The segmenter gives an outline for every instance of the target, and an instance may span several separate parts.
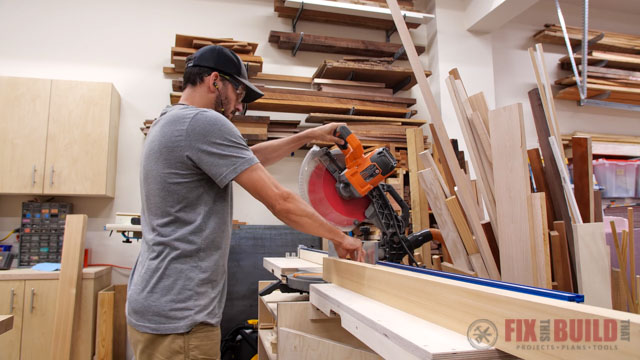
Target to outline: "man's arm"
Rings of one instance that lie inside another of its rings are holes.
[[[337,127],[345,124],[341,123],[331,123],[325,125],[313,128],[285,138],[258,143],[258,144],[251,146],[251,150],[264,166],[268,166],[277,162],[294,151],[306,144],[313,141],[322,141],[332,143],[343,143],[343,141],[333,135]]]
[[[343,258],[350,254],[351,259],[362,261],[363,256],[361,241],[346,235],[341,231],[330,224],[323,218],[308,204],[301,198],[278,183],[266,170],[262,164],[258,163],[248,168],[237,176],[234,180],[254,197],[265,205],[275,216],[294,229],[316,236],[327,238],[333,242],[339,256]]]

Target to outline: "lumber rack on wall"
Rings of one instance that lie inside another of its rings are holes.
[[[605,37],[605,33],[601,32],[597,35],[589,39],[589,24],[588,20],[589,14],[589,0],[584,0],[583,19],[583,31],[581,45],[582,61],[581,74],[579,74],[574,55],[579,51],[574,52],[571,43],[559,2],[559,0],[555,0],[558,17],[567,49],[572,71],[575,78],[579,96],[578,105],[582,106],[589,105],[618,109],[636,111],[640,111],[640,105],[608,101],[604,101],[610,98],[612,94],[610,89],[592,96],[588,95],[588,65],[589,47],[595,45]],[[604,67],[607,63],[607,59],[592,65],[598,67]]]

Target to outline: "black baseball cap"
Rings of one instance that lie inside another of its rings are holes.
[[[244,103],[250,103],[262,97],[264,94],[253,85],[249,81],[245,66],[240,58],[232,51],[224,47],[215,45],[210,45],[199,49],[193,56],[192,62],[187,63],[186,67],[196,66],[208,68],[217,71],[238,81],[246,86],[246,93],[242,101]]]

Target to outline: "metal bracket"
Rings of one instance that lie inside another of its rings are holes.
[[[408,77],[396,84],[393,88],[393,94],[394,94],[401,90],[411,82],[412,78],[413,77],[409,76]]]
[[[393,61],[395,61],[399,59],[405,52],[405,49],[403,44],[396,52],[393,56]]]
[[[298,51],[303,40],[304,32],[302,32],[301,31],[300,36],[293,49],[292,50],[292,56],[294,56],[295,57]]]
[[[397,29],[394,23],[394,27],[388,30],[385,30],[386,42],[390,42],[390,39],[393,34],[397,31]],[[403,14],[403,18],[406,22],[406,14],[407,13]]]
[[[354,71],[351,71],[347,77],[344,79],[347,81],[351,81],[353,79],[354,75]]]
[[[602,60],[594,64],[588,66],[600,67],[604,67],[608,64],[609,60]]]
[[[611,91],[606,91],[600,94],[589,97],[588,99],[597,100],[604,100],[608,99],[611,95]],[[587,100],[586,98],[585,100]]]
[[[640,112],[640,106],[631,104],[612,102],[594,99],[592,98],[581,100],[577,104],[581,106],[587,105],[603,107],[617,109],[625,110],[634,111]]]
[[[347,115],[351,115],[350,116],[355,114],[355,106],[351,106],[353,107],[349,110]]]
[[[409,110],[404,116],[405,119],[409,119],[412,115],[412,110]]]
[[[293,32],[296,32],[296,26],[303,11],[304,5],[304,1],[300,3],[300,7],[296,15],[292,21],[292,28]]]
[[[244,103],[243,104],[243,108],[241,114],[243,116],[245,116],[248,109],[248,104]]]

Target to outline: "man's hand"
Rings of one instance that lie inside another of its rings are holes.
[[[334,242],[334,245],[337,253],[340,258],[346,258],[348,254],[352,260],[360,262],[364,262],[364,253],[362,248],[362,244],[361,240],[345,235],[345,236],[340,243]]]
[[[307,130],[309,137],[309,141],[317,141],[322,142],[335,143],[341,145],[345,142],[343,140],[335,136],[335,132],[338,127],[342,125],[347,125],[344,123],[330,123],[325,125],[317,127]]]

